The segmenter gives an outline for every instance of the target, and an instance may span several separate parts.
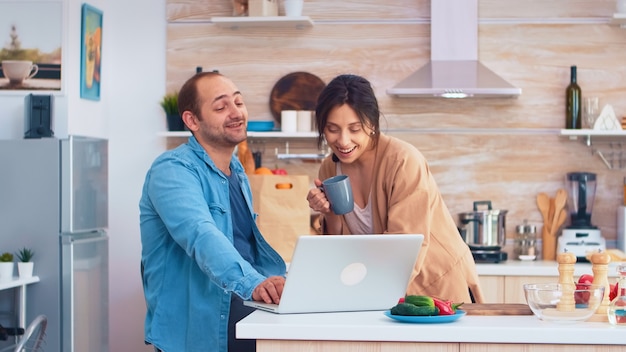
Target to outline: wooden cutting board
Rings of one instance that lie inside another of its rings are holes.
[[[326,84],[316,75],[306,72],[293,72],[279,79],[272,89],[270,97],[270,110],[276,122],[280,124],[282,110],[315,110],[318,97]]]
[[[531,315],[533,314],[528,305],[524,304],[463,304],[459,309],[466,311],[468,315]]]

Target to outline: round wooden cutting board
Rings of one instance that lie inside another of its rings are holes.
[[[319,95],[325,86],[325,84],[320,78],[313,74],[306,72],[293,72],[279,79],[272,89],[270,97],[270,110],[276,122],[280,123],[282,110],[315,110],[317,99]]]

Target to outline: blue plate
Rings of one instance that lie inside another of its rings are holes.
[[[251,131],[256,132],[261,132],[272,131],[274,128],[274,121],[248,121],[247,131]]]
[[[383,313],[388,317],[395,320],[406,323],[420,323],[424,324],[439,323],[447,323],[455,321],[466,315],[466,312],[462,310],[457,310],[455,315],[450,315],[424,316],[408,316],[394,315],[390,313],[390,310],[388,310]]]

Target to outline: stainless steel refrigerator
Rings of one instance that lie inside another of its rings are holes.
[[[108,351],[108,251],[108,142],[104,139],[74,136],[64,139],[49,138],[16,140],[0,140],[0,252],[15,252],[24,246],[34,249],[34,275],[40,276],[40,282],[27,286],[27,323],[40,314],[45,314],[48,318],[46,351],[81,352]],[[12,299],[9,292],[1,292],[5,295],[0,297],[0,312],[10,310]],[[0,325],[13,326],[12,314],[0,314]]]

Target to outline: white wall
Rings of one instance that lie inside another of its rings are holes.
[[[109,125],[110,147],[110,283],[110,351],[152,351],[143,344],[143,325],[145,309],[139,270],[141,250],[139,230],[139,216],[138,203],[145,173],[154,158],[165,149],[165,141],[155,134],[165,129],[165,117],[158,103],[165,92],[165,51],[166,35],[165,0],[107,0],[103,44],[103,57],[108,63],[103,69],[103,81],[108,100],[104,106]]]
[[[165,140],[156,136],[157,132],[165,129],[165,119],[158,102],[165,92],[165,47],[166,37],[165,0],[91,0],[87,2],[103,11],[103,35],[101,100],[97,102],[81,99],[79,95],[80,59],[80,19],[82,0],[63,0],[64,10],[63,77],[64,91],[60,94],[55,93],[55,135],[60,138],[70,134],[107,137],[110,141],[109,154],[109,183],[110,285],[110,351],[152,351],[143,344],[143,323],[145,311],[139,269],[141,249],[138,222],[138,203],[145,173],[153,159],[165,149]],[[23,137],[23,94],[0,92],[0,139],[19,139]],[[6,41],[0,37],[1,46]]]

